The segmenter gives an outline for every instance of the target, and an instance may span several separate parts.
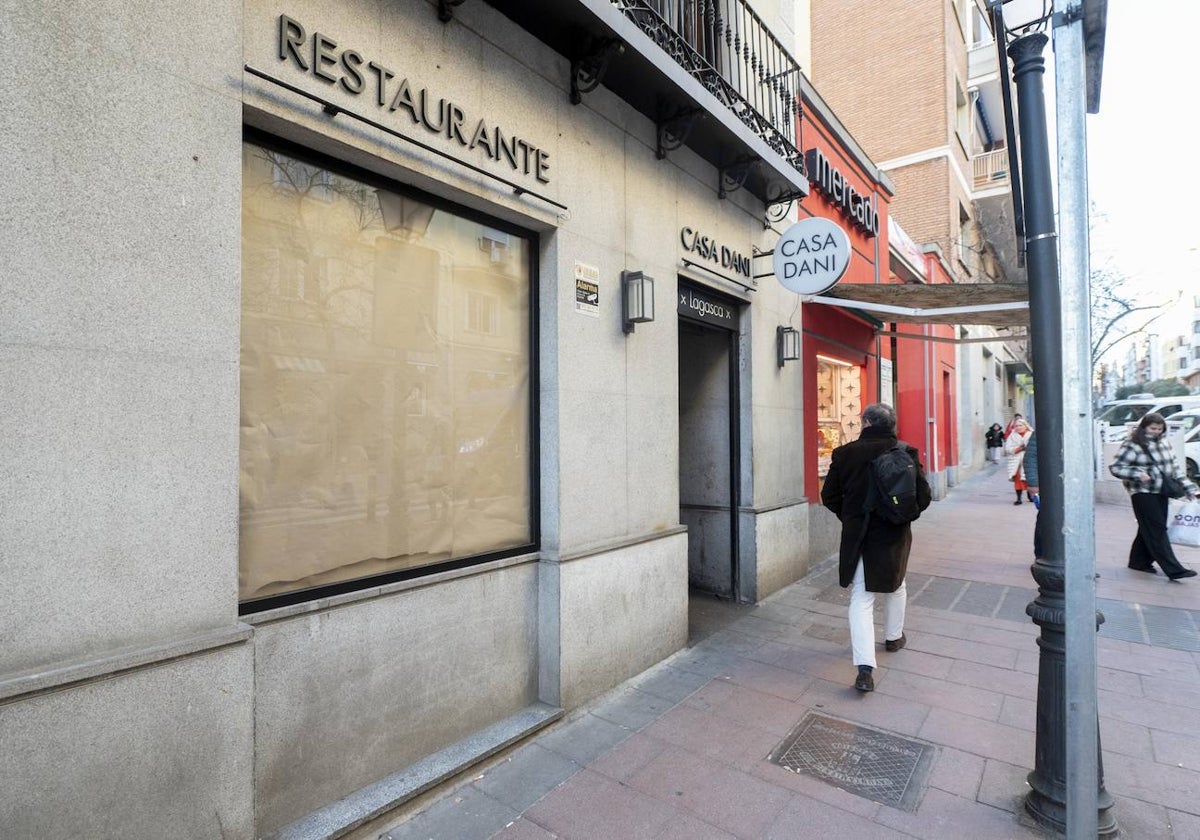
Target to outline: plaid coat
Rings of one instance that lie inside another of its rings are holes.
[[[1164,473],[1182,481],[1192,495],[1200,492],[1180,468],[1173,448],[1168,441],[1162,438],[1148,440],[1144,446],[1136,442],[1130,436],[1121,446],[1114,461],[1109,467],[1110,473],[1121,480],[1129,493],[1161,493]],[[1137,477],[1144,472],[1149,473],[1151,481],[1139,484]]]

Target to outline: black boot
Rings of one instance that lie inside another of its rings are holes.
[[[1022,505],[1021,492],[1019,489],[1016,493],[1016,501],[1012,504],[1017,505]]]

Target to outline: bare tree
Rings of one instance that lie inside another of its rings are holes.
[[[1179,298],[1156,304],[1140,303],[1127,287],[1128,278],[1108,267],[1091,271],[1090,280],[1091,302],[1091,367],[1096,368],[1102,358],[1121,342],[1147,329],[1153,322],[1162,317]]]

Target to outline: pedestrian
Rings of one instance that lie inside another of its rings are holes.
[[[906,603],[905,575],[912,540],[910,524],[895,524],[879,516],[869,515],[865,510],[872,479],[870,462],[896,444],[896,414],[891,406],[879,403],[867,406],[862,416],[863,426],[858,439],[835,448],[821,494],[822,503],[838,517],[841,523],[839,562],[839,581],[841,588],[851,587],[848,615],[853,661],[859,671],[853,687],[865,693],[874,689],[875,637],[873,613],[876,593],[881,593],[884,607],[885,649],[891,653],[905,647],[904,622]],[[905,445],[916,471],[916,505],[919,510],[925,510],[931,502],[931,492],[916,449]]]
[[[1156,573],[1153,563],[1157,562],[1169,579],[1178,580],[1197,575],[1194,570],[1183,567],[1176,557],[1167,535],[1168,496],[1164,490],[1164,477],[1171,477],[1181,483],[1189,500],[1196,499],[1200,491],[1181,470],[1172,447],[1165,438],[1166,422],[1161,414],[1151,412],[1143,416],[1135,429],[1123,443],[1109,469],[1111,474],[1120,479],[1130,494],[1133,511],[1138,524],[1138,530],[1130,550],[1128,568],[1138,571]]]
[[[1025,478],[1030,499],[1035,505],[1036,510],[1033,537],[1033,547],[1035,560],[1044,558],[1040,517],[1041,513],[1039,477],[1039,469],[1037,461],[1037,436],[1035,431],[1030,434],[1024,455],[1023,466],[1025,473]]]
[[[1024,420],[1023,415],[1016,412],[1003,429],[1003,439],[1006,440],[1011,433],[1016,423]]]
[[[1028,487],[1025,476],[1024,467],[1025,454],[1028,442],[1033,433],[1032,429],[1024,419],[1017,415],[1013,423],[1012,430],[1006,438],[1004,444],[1004,450],[1007,457],[1007,472],[1009,479],[1013,482],[1016,494],[1016,501],[1012,504],[1017,505],[1022,504],[1022,491],[1032,500],[1032,494],[1028,492]]]
[[[1004,438],[1002,426],[996,421],[985,433],[985,437],[987,452],[987,460],[994,464],[998,464],[1000,453],[1003,447]]]

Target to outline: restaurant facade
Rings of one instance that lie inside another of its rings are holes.
[[[697,593],[750,604],[794,581],[836,549],[837,523],[818,503],[829,447],[854,437],[863,405],[904,395],[917,381],[869,316],[801,300],[771,276],[772,249],[792,221],[820,215],[845,228],[853,248],[844,283],[896,283],[889,271],[887,203],[892,190],[778,46],[763,61],[792,67],[790,82],[727,88],[676,65],[675,36],[720,70],[738,58],[662,4],[375,3],[260,0],[198,9],[13,12],[14,40],[38,81],[16,91],[22,115],[8,131],[53,154],[23,157],[13,169],[20,210],[1,220],[15,265],[6,332],[4,535],[11,605],[0,620],[0,822],[17,836],[338,837],[681,650],[688,641],[688,600]],[[61,95],[84,72],[92,75],[89,97]]]

